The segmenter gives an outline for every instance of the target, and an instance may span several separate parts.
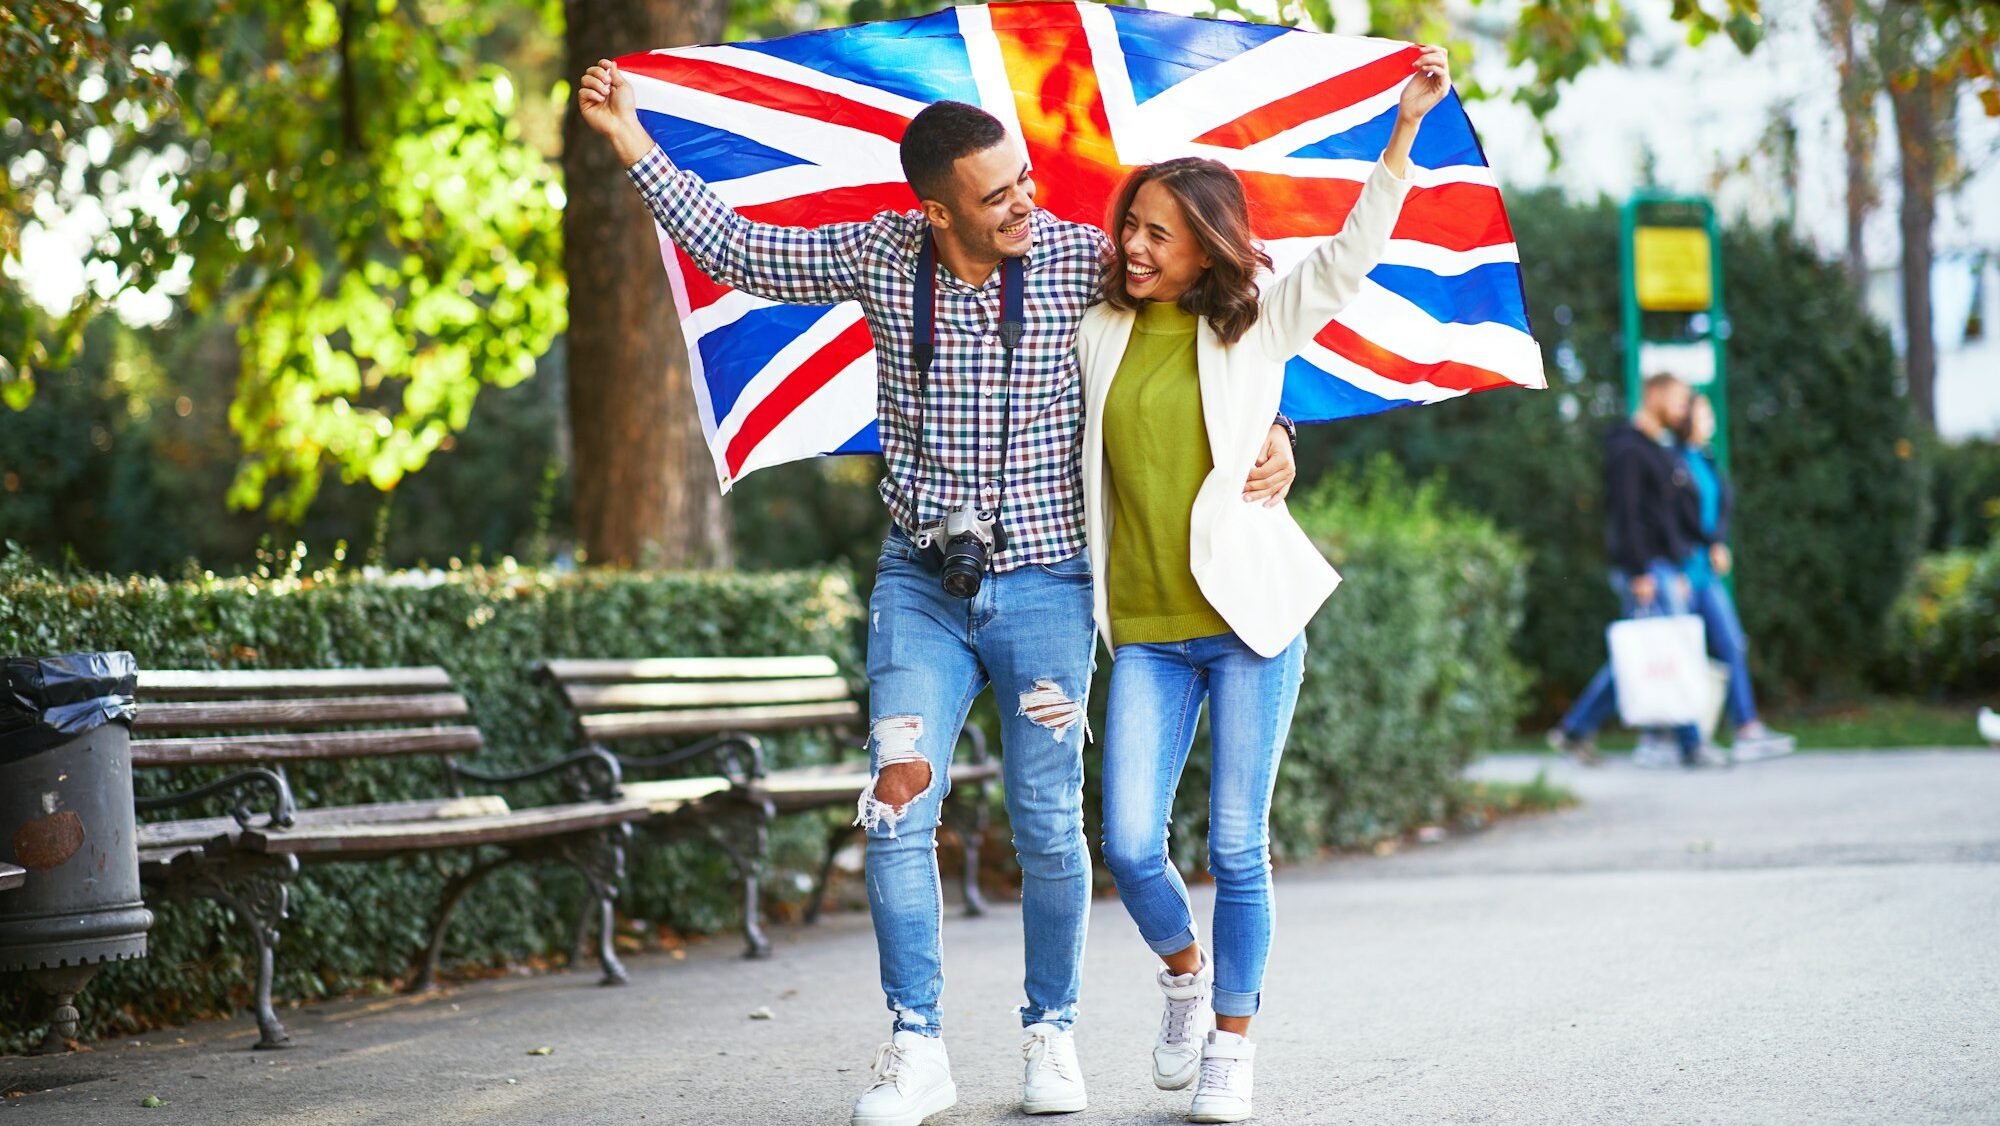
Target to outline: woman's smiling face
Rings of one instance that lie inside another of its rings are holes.
[[[1169,191],[1152,180],[1139,186],[1118,234],[1120,252],[1124,258],[1127,291],[1133,298],[1161,302],[1176,302],[1211,264],[1190,227],[1179,200]]]

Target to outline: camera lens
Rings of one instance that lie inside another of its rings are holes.
[[[987,562],[986,547],[975,536],[966,535],[952,539],[945,545],[941,579],[942,588],[954,597],[969,599],[978,594]]]

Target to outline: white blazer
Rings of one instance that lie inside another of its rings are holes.
[[[1267,658],[1281,653],[1302,630],[1341,580],[1282,504],[1269,508],[1242,500],[1242,491],[1279,409],[1285,366],[1333,316],[1355,299],[1364,278],[1383,258],[1411,179],[1395,177],[1379,160],[1339,235],[1323,244],[1286,276],[1263,286],[1259,320],[1235,345],[1223,345],[1204,317],[1197,328],[1197,358],[1201,400],[1213,466],[1193,503],[1190,554],[1193,576],[1208,602],[1248,647]],[[1104,413],[1108,392],[1125,353],[1136,314],[1101,303],[1086,311],[1076,338],[1086,406],[1082,458],[1086,528],[1093,573],[1096,624],[1108,648],[1112,643],[1108,605],[1108,561],[1113,534],[1104,451]]]

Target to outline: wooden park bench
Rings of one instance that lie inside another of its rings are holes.
[[[433,987],[448,925],[461,898],[481,878],[506,862],[552,860],[576,868],[588,884],[599,926],[598,955],[607,985],[626,980],[613,948],[612,910],[631,824],[654,814],[654,802],[618,795],[618,766],[609,754],[584,748],[527,769],[495,773],[472,769],[459,762],[484,746],[465,701],[441,667],[344,670],[140,671],[133,767],[167,772],[198,767],[238,768],[234,772],[170,795],[139,798],[141,878],[150,895],[211,898],[231,907],[255,940],[258,960],[255,1001],[261,1048],[285,1047],[288,1037],[271,1004],[273,953],[287,908],[287,886],[304,864],[366,861],[452,849],[475,850],[473,864],[444,887],[414,988]],[[300,808],[286,768],[303,763],[414,757],[439,758],[436,798]],[[569,801],[517,808],[497,792],[466,793],[467,782],[485,791],[546,780],[564,784]],[[213,799],[229,803],[227,816],[147,821],[144,816]]]
[[[580,743],[615,757],[628,795],[655,793],[668,800],[682,800],[687,780],[633,782],[630,778],[712,761],[729,781],[734,804],[719,801],[705,808],[711,816],[690,819],[680,807],[647,819],[643,827],[653,834],[680,835],[699,825],[736,863],[741,883],[747,956],[762,957],[770,950],[759,919],[757,886],[768,849],[768,825],[778,814],[854,806],[872,776],[866,755],[845,762],[767,770],[759,734],[827,727],[859,741],[866,717],[830,656],[551,660],[541,668],[571,709]],[[989,757],[983,731],[966,725],[967,753],[957,756],[949,773],[954,795],[967,787],[966,797],[947,803],[946,815],[963,849],[962,889],[968,914],[981,915],[986,907],[978,887],[979,852],[988,817],[987,787],[999,774],[999,764]],[[856,830],[844,817],[831,833],[806,915],[808,923],[819,918],[838,848]],[[693,740],[665,753],[644,756],[610,751],[611,746]]]

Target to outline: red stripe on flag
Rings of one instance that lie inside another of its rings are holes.
[[[676,258],[691,312],[701,310],[715,303],[731,292],[732,288],[713,281],[679,246],[673,245],[673,253]]]
[[[1362,337],[1338,321],[1330,323],[1315,336],[1316,341],[1333,352],[1387,379],[1404,384],[1428,383],[1438,387],[1469,392],[1510,385],[1512,381],[1497,373],[1453,360],[1427,364],[1412,361]]]
[[[1499,190],[1488,185],[1456,183],[1424,188],[1412,188],[1406,196],[1394,233],[1396,238],[1427,242],[1455,252],[1514,242]],[[1272,173],[1242,171],[1238,174],[1246,188],[1255,232],[1259,238],[1325,237],[1338,233],[1364,186],[1359,181],[1299,178]]]
[[[800,115],[812,120],[832,122],[899,142],[910,120],[902,115],[819,89],[707,60],[670,54],[644,53],[621,57],[616,64],[636,74],[756,106]]]
[[[755,222],[814,227],[841,222],[862,222],[870,220],[883,211],[913,211],[917,205],[915,195],[905,182],[835,188],[736,209],[740,215]]]
[[[1411,46],[1267,104],[1195,139],[1197,143],[1241,149],[1389,90],[1409,76],[1421,49]]]
[[[748,457],[773,429],[842,371],[873,348],[872,337],[864,320],[858,320],[789,374],[768,394],[753,407],[727,448],[726,459],[729,475],[736,478]]]

